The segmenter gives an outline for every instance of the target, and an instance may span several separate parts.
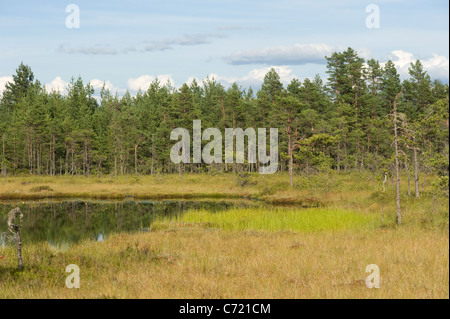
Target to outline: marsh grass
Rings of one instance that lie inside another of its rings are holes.
[[[367,172],[334,174],[327,192],[323,182],[325,176],[317,176],[307,179],[303,176],[296,176],[294,188],[290,188],[288,174],[268,176],[253,175],[245,177],[245,183],[237,181],[234,175],[184,175],[181,181],[178,176],[68,177],[11,177],[0,180],[0,198],[20,201],[53,198],[119,199],[124,198],[179,198],[183,196],[194,198],[208,197],[222,199],[248,197],[289,206],[306,202],[317,203],[317,207],[305,209],[294,207],[260,207],[231,210],[213,213],[201,210],[191,211],[175,219],[161,220],[152,225],[152,232],[133,234],[114,234],[102,243],[86,240],[67,249],[55,249],[46,244],[24,244],[23,250],[25,269],[17,272],[17,259],[13,247],[0,248],[0,294],[0,298],[449,298],[449,201],[436,196],[430,186],[432,178],[419,199],[407,195],[407,186],[403,179],[401,190],[403,224],[395,226],[395,186],[392,180],[387,183],[385,195],[380,193],[380,181]],[[67,289],[65,285],[65,266],[73,263],[79,265],[81,270],[81,289]],[[364,282],[366,276],[365,269],[368,264],[377,264],[381,271],[381,289],[366,289]],[[55,191],[30,192],[30,188],[46,185]]]
[[[44,243],[24,246],[25,269],[18,272],[13,249],[5,249],[0,252],[7,257],[0,262],[0,298],[449,298],[449,245],[448,234],[407,227],[396,229],[384,229],[330,232],[326,231],[299,233],[290,232],[244,231],[225,231],[196,224],[172,224],[171,228],[140,234],[115,234],[103,243],[85,241],[66,250],[54,250]],[[364,282],[367,275],[365,269],[368,264],[378,264],[381,272],[381,289],[367,289]],[[76,264],[80,267],[81,289],[66,289],[65,284],[67,264]]]
[[[273,232],[282,231],[305,232],[324,231],[359,230],[370,229],[374,229],[381,226],[378,217],[372,214],[363,214],[340,209],[313,208],[307,209],[281,208],[277,209],[271,208],[254,208],[236,209],[225,210],[227,211],[212,212],[204,210],[193,210],[179,216],[174,220],[170,221],[166,220],[162,220],[153,225],[154,228],[162,228],[165,223],[178,223],[182,225],[188,223],[196,223],[225,230],[240,231],[244,230],[267,231]]]
[[[114,178],[110,176],[99,177],[63,176],[50,177],[46,176],[34,177],[30,176],[20,177],[11,177],[4,179],[0,179],[0,200],[37,200],[47,198],[55,199],[68,198],[107,199],[116,199],[120,200],[125,198],[148,199],[191,198],[206,198],[249,197],[257,191],[249,186],[244,188],[236,184],[234,176],[223,175],[212,178],[207,175],[186,175],[180,180],[179,176],[169,175],[163,177],[153,176],[139,176],[127,175]]]

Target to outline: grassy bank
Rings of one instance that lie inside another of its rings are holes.
[[[62,177],[15,177],[0,181],[0,195],[15,194],[17,201],[28,198],[46,200],[57,193],[62,198],[72,197],[101,198],[96,196],[119,196],[130,197],[169,196],[177,199],[182,193],[194,197],[231,198],[244,196],[282,204],[287,207],[268,206],[240,209],[231,209],[214,213],[203,210],[193,210],[172,219],[162,219],[153,224],[149,233],[127,234],[115,234],[103,242],[84,241],[67,249],[53,248],[47,244],[25,244],[23,250],[25,270],[16,271],[17,263],[14,248],[0,248],[0,294],[0,298],[75,298],[354,298],[449,298],[449,259],[448,202],[434,195],[429,181],[420,199],[407,195],[407,183],[402,183],[402,202],[403,224],[395,227],[395,186],[388,181],[384,195],[380,190],[379,181],[368,174],[353,173],[335,176],[326,183],[326,179],[318,175],[309,179],[296,176],[295,188],[290,188],[288,176],[284,174],[263,177],[255,175],[243,180],[235,175],[185,175],[180,183],[179,176],[102,178]],[[67,264],[78,264],[81,272],[81,289],[67,289],[65,285]],[[366,267],[370,264],[378,264],[381,275],[381,289],[369,289],[365,287]],[[305,202],[317,207],[304,209]]]
[[[218,174],[213,176],[206,174],[185,174],[181,180],[178,175],[150,176],[121,176],[116,178],[109,176],[100,177],[62,176],[51,177],[42,176],[9,177],[0,179],[0,201],[17,202],[51,201],[75,198],[89,200],[151,199],[155,200],[176,199],[230,199],[250,198],[257,199],[269,204],[297,207],[317,207],[350,210],[365,214],[375,214],[387,224],[392,224],[395,213],[395,185],[392,178],[385,185],[385,194],[381,190],[381,179],[367,172],[339,173],[331,176],[315,175],[309,177],[295,176],[294,187],[290,187],[288,174],[263,175],[255,174],[245,178],[230,174]],[[402,178],[401,192],[403,223],[417,223],[440,228],[448,226],[448,201],[435,196],[431,184],[435,178],[428,176],[423,184],[424,176],[420,176],[422,197],[418,199],[407,194],[407,177]],[[411,184],[413,195],[415,184]]]
[[[186,174],[181,178],[177,175],[136,176],[130,175],[116,177],[108,176],[99,177],[65,176],[14,176],[0,179],[0,200],[7,200],[28,201],[50,199],[65,199],[72,198],[121,200],[127,198],[141,199],[224,198],[255,198],[276,204],[285,204],[311,206],[342,204],[364,207],[367,201],[381,204],[381,179],[367,172],[338,173],[331,176],[324,175],[300,176],[294,176],[294,187],[289,187],[289,177],[287,173],[279,173],[272,175],[251,174],[247,177],[243,178],[233,174]],[[389,205],[395,193],[394,180],[390,179],[386,184],[385,204]],[[426,186],[420,185],[426,193],[430,193],[433,177],[427,177]],[[405,176],[402,180],[402,194],[406,202],[407,179]],[[412,196],[408,203],[415,201]],[[420,176],[421,182],[425,176]]]
[[[79,177],[62,176],[50,177],[46,176],[30,177],[12,177],[0,180],[0,200],[28,200],[74,198],[97,199],[116,199],[120,200],[125,198],[146,199],[196,198],[218,198],[226,196],[235,197],[249,196],[251,192],[244,190],[233,184],[233,180],[227,176],[219,177],[212,179],[207,176],[201,175],[187,176],[181,180],[178,176],[169,175],[165,176],[121,176],[116,178],[112,177]]]

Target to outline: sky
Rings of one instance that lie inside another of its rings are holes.
[[[244,88],[260,86],[265,74],[273,67],[277,70],[283,83],[288,84],[294,77],[303,80],[319,74],[326,81],[326,55],[351,47],[366,59],[374,58],[382,63],[392,59],[403,79],[407,78],[409,64],[419,58],[432,78],[449,83],[449,4],[447,0],[414,1],[392,0],[365,1],[351,0],[296,1],[292,0],[266,1],[207,0],[125,1],[64,1],[58,0],[22,1],[0,0],[0,95],[21,61],[30,66],[36,78],[50,90],[64,90],[71,78],[81,76],[85,83],[90,82],[98,93],[103,85],[120,95],[129,90],[133,95],[140,89],[145,90],[155,78],[178,87],[195,79],[199,82],[208,77],[216,79],[227,87],[236,82]],[[79,10],[79,21],[75,13],[70,5],[75,5]],[[75,20],[79,22],[79,27],[73,27]]]

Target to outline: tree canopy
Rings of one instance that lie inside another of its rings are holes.
[[[420,170],[437,172],[448,179],[448,112],[449,86],[437,80],[432,80],[419,61],[412,63],[409,70],[409,78],[402,81],[392,61],[382,64],[373,59],[366,61],[353,49],[349,48],[342,52],[334,52],[330,57],[326,57],[328,77],[326,84],[318,75],[313,79],[294,79],[285,87],[274,68],[267,73],[260,89],[255,94],[251,88],[244,89],[235,83],[228,88],[209,77],[200,84],[194,81],[176,88],[155,80],[146,91],[131,96],[128,92],[121,97],[103,87],[99,97],[94,97],[94,88],[80,78],[72,79],[64,95],[59,92],[49,92],[36,80],[30,67],[21,62],[12,81],[7,83],[0,101],[0,136],[2,144],[0,160],[2,174],[45,174],[52,175],[151,174],[183,171],[200,172],[207,170],[236,171],[257,171],[258,163],[231,164],[184,164],[180,167],[171,163],[169,153],[173,143],[170,139],[170,131],[178,126],[191,130],[193,120],[201,119],[203,127],[217,127],[224,132],[225,128],[264,128],[279,127],[279,171],[292,169],[293,173],[320,171],[325,165],[334,171],[364,169],[374,171],[392,169],[393,140],[392,115],[394,99],[403,87],[404,93],[397,105],[400,118],[400,146],[407,158],[415,159]],[[406,170],[412,167],[404,159],[402,164]],[[419,153],[413,157],[413,150]]]

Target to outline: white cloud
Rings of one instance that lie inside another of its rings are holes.
[[[116,87],[109,81],[103,81],[99,79],[92,79],[90,82],[90,84],[94,89],[100,91],[105,85],[105,89],[109,90],[112,92],[118,91],[122,91],[122,90]]]
[[[406,71],[411,62],[415,61],[412,53],[410,53],[400,50],[396,50],[392,51],[390,56],[389,56],[395,64],[398,69],[401,70],[406,68]]]
[[[293,73],[292,69],[291,69],[287,66],[272,66],[268,67],[262,68],[252,70],[245,76],[240,79],[240,82],[263,82],[265,75],[269,72],[271,68],[274,68],[280,77],[280,81],[285,84],[289,83],[296,77]]]
[[[291,82],[293,78],[298,78],[293,72],[289,66],[270,66],[268,67],[258,68],[250,71],[245,75],[241,77],[231,77],[223,76],[216,74],[212,73],[207,76],[207,78],[212,79],[220,83],[225,87],[229,87],[234,82],[245,87],[259,87],[262,83],[266,74],[270,71],[271,68],[274,68],[277,73],[279,74],[281,82],[286,85]],[[195,78],[198,84],[203,82],[197,78],[193,77],[189,77],[186,82],[189,86]]]
[[[51,82],[45,83],[45,88],[48,93],[54,91],[59,92],[64,94],[67,93],[67,88],[70,83],[63,80],[60,76],[56,76]],[[104,81],[97,79],[93,79],[89,82],[95,90],[99,92],[102,88],[105,83],[105,88],[110,90],[113,94],[114,92],[125,93],[126,89],[121,89],[115,86],[109,81]],[[0,77],[0,95],[2,92],[7,82],[14,79],[10,76],[6,76],[4,77]]]
[[[130,78],[128,81],[128,86],[131,90],[135,91],[142,90],[147,90],[151,83],[152,82],[153,82],[155,78],[153,76],[149,75],[144,75],[137,78]]]
[[[165,86],[168,82],[171,86],[175,87],[175,83],[173,79],[172,78],[171,74],[162,74],[157,76],[149,75],[146,74],[141,76],[137,78],[130,78],[128,81],[128,86],[130,90],[135,91],[141,90],[146,91],[149,87],[151,83],[157,79],[160,83],[160,85]]]
[[[428,73],[432,79],[438,79],[448,81],[449,77],[449,60],[447,57],[438,55],[433,53],[431,57],[427,59],[421,60],[424,70],[428,72]],[[394,62],[399,73],[403,77],[408,78],[409,76],[408,69],[411,63],[417,60],[412,53],[407,52],[402,50],[395,50],[391,52],[390,59]]]
[[[425,70],[427,70],[432,78],[443,79],[449,80],[449,60],[448,58],[444,56],[440,56],[436,54],[432,54],[432,57],[427,60],[424,60],[423,63]]]
[[[189,86],[193,83],[194,79],[196,81],[198,85],[201,85],[202,82],[203,81],[195,77],[189,77],[187,81],[186,80],[186,84]]]
[[[5,89],[6,84],[7,82],[11,82],[13,81],[13,77],[11,76],[2,76],[4,77],[0,77],[0,95],[2,95],[2,94]]]
[[[173,79],[171,74],[160,74],[162,75],[158,75],[157,78],[161,85],[165,85],[168,84],[173,87],[175,87],[175,83]]]
[[[53,91],[60,92],[65,92],[68,84],[69,83],[65,81],[59,76],[58,75],[55,79],[50,82],[45,84],[45,87],[47,91],[49,93]]]
[[[311,63],[320,64],[326,64],[325,56],[331,55],[332,52],[341,49],[322,43],[316,44],[296,44],[289,46],[268,47],[256,50],[239,51],[225,58],[227,62],[234,65],[255,64],[284,65],[298,65]]]
[[[370,50],[367,48],[361,48],[356,50],[359,57],[361,57],[365,59],[366,60],[372,59],[371,58],[372,54]]]
[[[65,81],[59,76],[58,75],[55,79],[50,82],[45,84],[46,91],[50,93],[50,92],[55,91],[60,92],[64,94],[67,93],[67,87],[69,83]],[[105,88],[109,90],[113,93],[117,92],[121,93],[125,93],[126,90],[115,86],[109,81],[105,81],[98,79],[91,79],[93,80],[89,81],[90,85],[98,92],[103,88],[103,85],[105,85]]]

